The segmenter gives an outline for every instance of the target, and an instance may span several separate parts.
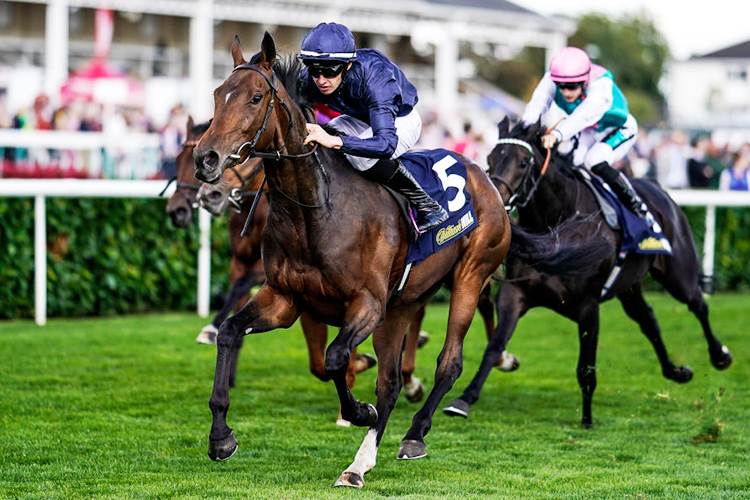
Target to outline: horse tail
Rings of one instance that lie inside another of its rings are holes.
[[[587,219],[564,222],[546,233],[531,233],[511,222],[511,241],[509,253],[539,271],[547,274],[558,275],[568,275],[595,272],[606,257],[614,252],[612,245],[607,239],[598,234],[598,229],[591,235],[591,222]]]

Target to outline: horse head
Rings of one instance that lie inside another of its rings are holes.
[[[220,182],[216,184],[203,183],[198,191],[198,201],[202,207],[215,216],[221,216],[230,205],[237,213],[241,212],[241,204],[246,197],[254,195],[260,188],[263,166],[261,159],[254,158],[236,166],[231,166],[224,171]]]
[[[492,181],[500,193],[507,206],[525,206],[542,176],[542,169],[544,162],[540,139],[543,134],[543,130],[540,121],[525,128],[521,122],[511,129],[509,117],[505,117],[499,125],[499,140],[488,156],[489,173]]]
[[[192,222],[193,213],[198,207],[197,195],[200,185],[195,179],[193,173],[193,150],[198,140],[207,126],[206,124],[194,125],[193,118],[188,117],[186,141],[183,146],[175,161],[176,169],[176,190],[167,203],[166,210],[172,222],[175,227],[188,227]]]
[[[211,125],[194,150],[195,178],[215,185],[222,177],[222,173],[229,167],[243,163],[251,157],[270,157],[260,154],[264,152],[280,152],[285,146],[292,112],[286,104],[288,94],[277,82],[273,67],[276,57],[276,48],[272,37],[266,32],[262,42],[261,51],[248,62],[243,58],[239,37],[235,36],[231,50],[234,66],[233,72],[214,92],[214,117]]]

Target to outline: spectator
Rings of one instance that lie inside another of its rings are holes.
[[[167,123],[162,129],[160,133],[161,139],[161,166],[160,168],[163,178],[168,179],[175,177],[176,173],[176,157],[181,150],[185,138],[186,130],[187,115],[181,104],[177,104],[172,109]]]
[[[722,171],[719,182],[719,190],[731,190],[748,191],[750,175],[750,144],[746,143],[735,153],[733,161],[731,166]]]

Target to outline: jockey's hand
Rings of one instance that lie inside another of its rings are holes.
[[[316,124],[306,123],[307,135],[303,143],[305,145],[315,142],[326,148],[330,148],[339,149],[343,144],[341,137],[328,134],[320,125]]]
[[[552,149],[558,141],[558,136],[552,133],[548,133],[543,135],[541,139],[542,146],[546,149]]]

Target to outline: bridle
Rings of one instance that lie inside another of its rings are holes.
[[[271,90],[271,95],[261,127],[256,132],[252,139],[242,144],[234,154],[229,155],[229,158],[239,165],[243,164],[251,157],[277,161],[284,159],[290,160],[303,158],[314,155],[326,181],[328,192],[325,197],[325,201],[317,205],[310,205],[304,204],[294,199],[275,186],[274,190],[290,201],[303,208],[321,208],[325,205],[330,194],[330,177],[317,154],[317,142],[309,152],[296,155],[282,154],[293,127],[292,113],[288,106],[280,96],[276,84],[276,74],[272,70],[270,78],[261,68],[253,64],[245,63],[235,67],[233,71],[242,70],[250,70],[259,73],[268,84]],[[274,152],[263,151],[256,151],[255,147],[266,128],[276,100],[277,100],[287,114],[287,129],[283,144]],[[260,188],[256,194],[240,236],[244,238],[266,182],[265,173]],[[240,162],[242,158],[242,150],[247,147],[248,149],[247,157]]]
[[[176,175],[169,179],[166,185],[159,195],[161,197],[172,183],[176,181],[176,193],[179,193],[191,207],[193,209],[198,209],[198,204],[196,200],[191,200],[184,190],[189,190],[194,191],[197,193],[200,188],[200,184],[196,184],[187,182],[183,182],[177,181],[177,177]],[[193,148],[197,145],[197,141],[187,141],[182,144],[182,149]]]
[[[523,176],[517,190],[514,190],[512,186],[502,178],[497,175],[490,175],[490,179],[506,187],[511,194],[505,209],[509,212],[518,207],[522,208],[527,205],[537,188],[539,183],[546,172],[547,167],[550,159],[550,149],[547,153],[547,157],[539,174],[535,176],[536,170],[534,167],[536,159],[536,155],[532,146],[528,142],[515,138],[502,138],[498,140],[497,145],[507,144],[519,146],[527,150],[530,156],[530,163]]]
[[[241,204],[244,198],[256,196],[262,191],[262,186],[259,190],[247,191],[258,174],[262,169],[260,166],[256,167],[246,178],[239,172],[235,166],[230,167],[230,169],[241,183],[240,187],[232,188],[227,198],[228,201],[235,212],[240,213],[241,211]]]
[[[244,164],[248,159],[252,157],[279,161],[283,159],[294,159],[303,158],[312,155],[317,148],[317,142],[313,147],[311,151],[297,155],[290,155],[281,153],[286,147],[286,142],[291,132],[293,125],[291,111],[286,103],[278,96],[278,89],[276,85],[276,76],[273,71],[270,78],[262,69],[255,65],[249,63],[245,63],[234,68],[233,72],[243,69],[254,71],[262,75],[265,80],[268,84],[271,90],[271,97],[261,126],[256,132],[254,136],[251,140],[244,143],[239,147],[236,153],[228,156],[239,165]],[[276,100],[277,100],[287,114],[288,122],[287,131],[283,145],[274,152],[255,151],[255,146],[265,131]],[[242,152],[245,147],[249,148],[247,157],[241,163]]]

